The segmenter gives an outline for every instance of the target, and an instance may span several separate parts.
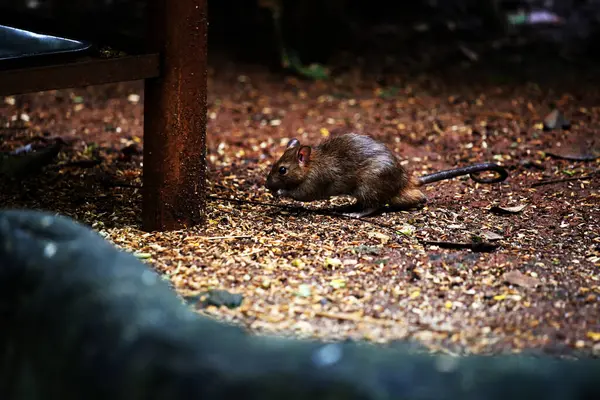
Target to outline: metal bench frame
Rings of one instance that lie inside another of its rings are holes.
[[[38,61],[16,67],[5,67],[0,61],[0,96],[144,79],[144,128],[142,228],[147,231],[175,230],[203,223],[205,214],[206,169],[207,71],[207,0],[148,0],[148,28],[146,36],[147,47],[143,53],[112,58],[76,57],[56,63],[42,63]]]

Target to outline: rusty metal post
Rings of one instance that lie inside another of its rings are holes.
[[[161,55],[161,77],[145,80],[143,180],[143,229],[149,231],[175,230],[202,223],[205,215],[206,167],[206,127],[207,107],[206,102],[207,80],[207,0],[148,0],[149,27],[148,38],[151,51],[159,51]]]

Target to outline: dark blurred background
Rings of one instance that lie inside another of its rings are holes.
[[[403,60],[405,64],[418,60],[421,67],[433,68],[452,58],[475,62],[483,58],[505,60],[528,56],[548,57],[570,62],[595,61],[597,53],[598,23],[600,16],[600,0],[417,0],[409,2],[376,0],[314,0],[292,1],[262,0],[209,0],[209,54],[225,52],[235,60],[266,63],[276,70],[281,66],[282,50],[293,53],[306,65],[314,62],[334,65],[354,62],[360,53],[362,62],[372,62],[380,67]],[[145,2],[140,0],[0,0],[0,23],[48,33],[89,40],[131,51],[143,44]],[[432,42],[439,47],[439,52],[430,50]]]

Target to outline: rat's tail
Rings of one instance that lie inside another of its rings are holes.
[[[454,178],[459,176],[470,175],[471,179],[479,183],[496,183],[504,181],[508,176],[508,172],[502,167],[494,163],[478,163],[470,166],[442,171],[422,176],[418,178],[418,183],[420,186],[431,183]],[[478,178],[476,174],[484,171],[493,171],[497,173],[499,177],[485,179],[481,178]]]

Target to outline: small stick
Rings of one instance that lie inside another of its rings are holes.
[[[397,321],[391,320],[378,319],[369,317],[361,316],[355,314],[345,313],[336,313],[324,311],[317,311],[314,315],[323,318],[334,319],[342,321],[346,321],[358,323],[362,322],[365,323],[369,323],[381,325],[393,325],[397,323]],[[298,310],[299,314],[303,311]]]
[[[487,112],[483,111],[485,112],[480,112],[476,114],[476,116],[481,117],[492,117],[503,118],[512,120],[516,118],[515,117],[512,113],[504,112],[499,112],[489,111]]]
[[[237,235],[235,236],[224,236],[206,237],[202,237],[199,239],[212,240],[218,240],[235,239],[250,238],[253,236],[251,235]]]
[[[260,205],[275,207],[286,209],[293,211],[306,210],[298,207],[282,204],[277,204],[265,202],[260,202],[256,201],[222,197],[211,195],[206,196],[208,199],[222,201],[239,203],[243,204]]]
[[[142,189],[141,185],[125,183],[126,182],[113,182],[106,180],[105,180],[101,182],[101,184],[108,187],[119,188],[131,188]]]
[[[560,179],[552,180],[548,180],[537,182],[532,184],[531,187],[536,187],[549,184],[560,183],[574,181],[589,179],[593,177],[598,174],[599,171],[595,171],[591,173],[590,174],[577,177],[573,177]]]
[[[321,317],[346,321],[358,322],[362,320],[364,318],[358,315],[346,313],[335,313],[324,311],[317,311],[314,315]]]

